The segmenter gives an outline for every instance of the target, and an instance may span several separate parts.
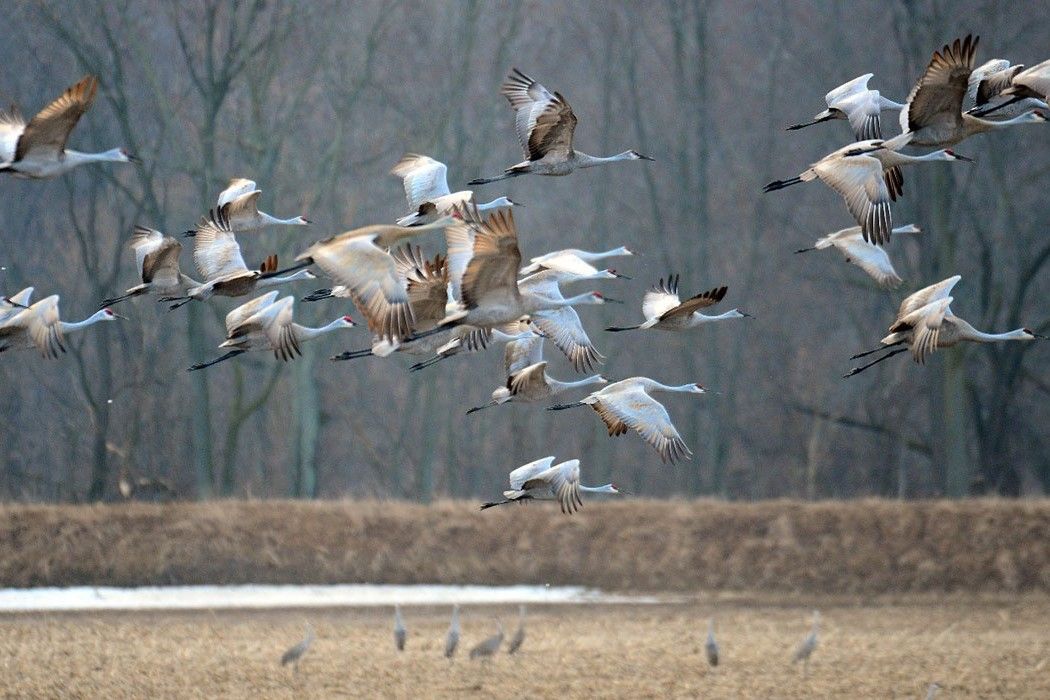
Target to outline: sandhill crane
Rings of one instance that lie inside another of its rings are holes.
[[[691,452],[672,423],[664,406],[650,396],[654,391],[704,394],[706,389],[695,383],[676,386],[666,385],[646,377],[630,378],[613,383],[575,403],[552,406],[547,410],[561,410],[587,405],[596,411],[607,427],[609,436],[618,436],[632,429],[657,450],[663,462],[675,463],[680,458],[691,459]]]
[[[398,276],[397,262],[388,251],[403,241],[436,229],[443,228],[452,222],[451,217],[445,217],[432,223],[413,227],[405,227],[394,225],[373,225],[355,229],[328,238],[314,244],[295,258],[298,263],[289,270],[316,264],[330,277],[346,288],[355,305],[366,318],[370,331],[382,339],[404,339],[410,336],[413,323],[412,311],[403,279]]]
[[[440,335],[423,338],[412,343],[424,347],[431,347],[428,343],[433,339],[440,341],[447,337],[447,341],[433,349],[434,356],[411,366],[410,371],[418,371],[463,352],[474,353],[485,349],[494,343],[512,344],[516,341],[520,341],[541,337],[535,332],[531,317],[524,316],[520,319],[511,323],[489,328],[477,328],[470,326],[457,326],[450,331],[448,336]]]
[[[182,248],[181,243],[173,237],[165,236],[162,232],[142,226],[136,226],[129,246],[135,254],[136,264],[142,283],[127,289],[124,294],[117,297],[104,300],[100,306],[110,306],[135,296],[149,293],[165,295],[174,295],[182,293],[187,288],[200,286],[200,283],[181,272],[179,258]]]
[[[895,270],[886,251],[882,248],[864,240],[859,226],[854,226],[831,233],[817,240],[813,247],[796,250],[795,253],[802,253],[834,247],[845,257],[846,262],[856,265],[871,277],[884,289],[897,289],[903,281]],[[892,229],[892,235],[900,235],[906,233],[920,233],[921,229],[913,223]]]
[[[1050,59],[1027,69],[1022,66],[1010,66],[1005,72],[993,75],[993,81],[988,86],[986,98],[982,103],[979,94],[976,107],[968,112],[973,116],[982,117],[998,111],[1004,108],[1017,105],[1024,108],[1043,107],[1050,101]],[[1007,84],[1002,82],[1005,77]]]
[[[945,147],[953,145],[976,134],[1021,124],[1046,122],[1048,118],[1037,112],[1027,112],[1012,119],[997,121],[984,119],[962,111],[963,101],[967,93],[971,74],[974,69],[976,52],[979,38],[968,34],[963,40],[957,39],[934,53],[925,71],[909,94],[906,107],[900,113],[900,123],[903,131],[911,134],[910,143],[917,146]]]
[[[140,162],[121,147],[98,153],[86,153],[65,148],[69,135],[81,117],[90,107],[97,93],[98,81],[95,76],[88,75],[67,90],[28,122],[14,109],[7,113],[0,112],[0,172],[7,172],[23,178],[51,178],[66,172],[79,165],[94,162]]]
[[[815,610],[813,613],[811,631],[802,641],[796,649],[792,657],[792,663],[803,662],[804,673],[808,673],[808,662],[818,645],[819,637],[820,612]]]
[[[710,666],[714,667],[718,665],[719,661],[719,647],[716,640],[714,630],[714,619],[709,617],[707,635],[705,643],[705,655]]]
[[[449,242],[450,267],[453,267],[453,249],[458,250],[469,244],[472,254],[466,266],[459,284],[463,310],[446,317],[440,326],[470,325],[487,328],[514,321],[524,315],[535,316],[536,312],[559,309],[580,304],[604,304],[607,300],[598,292],[594,291],[568,298],[564,297],[547,283],[533,287],[524,282],[519,286],[517,275],[521,260],[517,233],[512,210],[498,210],[480,222],[476,209],[456,207],[457,221],[446,230],[446,237]],[[429,332],[439,331],[440,327]]]
[[[310,648],[315,638],[315,634],[312,625],[307,624],[305,629],[304,638],[300,641],[285,651],[281,657],[280,662],[283,667],[289,663],[293,665],[293,672],[297,673],[300,660]]]
[[[893,350],[862,366],[852,369],[845,377],[852,376],[888,358],[910,350],[915,362],[921,364],[937,349],[951,347],[963,341],[983,343],[1014,340],[1027,341],[1045,337],[1027,328],[1021,328],[1003,333],[987,333],[979,331],[967,322],[951,313],[950,304],[953,300],[949,293],[962,277],[956,275],[912,294],[901,303],[895,322],[889,327],[889,334],[880,341],[881,345],[874,350],[854,355],[850,359],[857,359],[903,343],[908,346]]]
[[[579,459],[571,459],[553,466],[555,456],[549,456],[523,465],[513,470],[509,475],[510,489],[503,492],[504,500],[486,503],[481,506],[481,510],[517,502],[523,503],[529,500],[557,500],[564,514],[574,514],[582,504],[581,493],[599,493],[618,494],[623,492],[612,483],[596,487],[581,486],[580,481]]]
[[[60,297],[56,294],[41,300],[7,318],[0,326],[0,351],[37,349],[45,359],[56,359],[60,353],[66,352],[63,335],[100,322],[126,318],[107,308],[100,309],[88,318],[78,322],[65,322],[60,319],[59,305]]]
[[[7,297],[0,298],[0,324],[20,313],[21,310],[29,308],[29,304],[35,287],[27,287],[15,294]]]
[[[468,185],[479,185],[527,174],[554,175],[567,175],[579,168],[587,168],[610,162],[653,159],[630,150],[608,157],[596,157],[574,150],[573,137],[577,119],[570,106],[560,93],[550,93],[545,87],[515,68],[505,80],[500,91],[508,100],[515,111],[515,128],[526,160],[505,170],[503,174],[495,177],[471,180]]]
[[[541,360],[509,375],[505,385],[494,390],[489,403],[469,409],[467,414],[511,402],[532,402],[541,401],[567,391],[597,384],[607,384],[608,380],[601,375],[595,375],[576,381],[563,382],[555,379],[546,372],[547,362]]]
[[[934,700],[942,687],[936,682],[931,682],[929,685],[925,696],[925,700]]]
[[[285,219],[277,218],[258,209],[258,200],[262,192],[257,187],[256,182],[245,178],[233,178],[218,196],[216,208],[221,209],[228,204],[227,213],[230,229],[235,232],[243,232],[255,230],[271,225],[291,225],[304,226],[309,225],[313,222],[301,216]],[[191,237],[196,236],[196,230],[184,232],[184,236]]]
[[[446,635],[444,651],[444,656],[451,661],[457,649],[461,634],[459,611],[459,604],[453,606],[450,625]]]
[[[226,317],[227,338],[219,347],[232,349],[223,355],[210,361],[193,365],[188,371],[200,370],[249,351],[272,350],[275,357],[283,361],[289,361],[302,354],[300,344],[339,329],[350,328],[356,325],[349,316],[343,316],[323,326],[315,328],[303,326],[293,322],[294,300],[290,295],[276,301],[278,292],[272,291],[242,305],[229,312]]]
[[[510,639],[506,654],[512,655],[519,651],[526,637],[525,625],[526,607],[522,603],[519,607],[519,624],[514,634]]]
[[[668,275],[666,284],[662,278],[644,294],[642,305],[642,310],[646,320],[641,324],[625,327],[607,327],[606,331],[615,332],[638,329],[650,329],[678,331],[694,328],[704,324],[721,320],[750,317],[747,313],[734,309],[712,316],[701,314],[698,309],[713,306],[723,299],[728,288],[724,286],[702,292],[682,302],[678,293],[679,275]]]
[[[580,270],[579,261],[594,267],[594,263],[609,257],[633,256],[637,254],[625,246],[621,246],[611,250],[595,252],[576,249],[566,249],[555,251],[539,256],[531,258],[530,264],[521,270],[521,275],[527,275],[538,272],[542,269],[560,269],[570,271]]]
[[[399,604],[394,607],[394,626],[393,630],[395,645],[398,651],[404,651],[407,637],[407,630],[403,621]]]
[[[209,212],[209,217],[201,219],[194,237],[194,259],[197,269],[204,279],[202,283],[187,290],[186,295],[162,297],[161,301],[175,302],[169,308],[175,309],[193,300],[205,300],[214,295],[236,297],[251,294],[257,287],[268,286],[317,277],[307,270],[300,270],[290,275],[281,275],[283,271],[277,270],[277,256],[270,256],[258,270],[249,270],[243,259],[239,245],[230,225],[228,214],[229,203],[219,209]]]
[[[909,144],[912,134],[906,133],[885,141],[880,140],[862,141],[847,145],[829,154],[796,177],[786,180],[773,181],[764,187],[764,192],[770,192],[804,182],[819,179],[842,196],[855,221],[862,226],[864,240],[881,245],[889,241],[892,225],[890,202],[903,193],[903,179],[899,171],[902,165],[933,161],[973,161],[969,158],[944,149],[919,156],[913,156],[901,153],[899,149]]]
[[[490,658],[496,654],[501,646],[504,638],[504,631],[500,621],[496,619],[497,629],[497,633],[481,642],[471,649],[469,655],[470,659],[482,658],[486,659]]]
[[[867,88],[867,84],[874,74],[867,73],[839,86],[826,94],[825,99],[828,108],[814,116],[812,121],[789,126],[786,130],[797,130],[826,121],[836,119],[848,120],[856,140],[882,139],[881,110],[901,110],[906,106],[884,97],[878,91]]]
[[[1009,118],[1034,109],[1050,110],[1050,105],[1040,96],[1026,90],[1024,96],[1004,97],[1003,93],[1011,87],[1014,78],[1024,71],[1024,65],[1014,65],[1005,59],[992,59],[973,70],[970,75],[964,105],[972,105],[965,113],[975,116],[982,117],[992,113],[997,113],[995,119]]]
[[[415,211],[397,220],[399,226],[413,226],[433,222],[444,216],[451,214],[454,207],[473,201],[473,191],[467,190],[451,193],[447,183],[447,165],[425,155],[408,153],[391,169],[391,174],[402,179],[408,203]],[[489,202],[477,204],[477,209],[482,212],[502,207],[509,207],[519,205],[507,197],[503,196]]]
[[[531,316],[534,327],[552,342],[570,361],[577,372],[584,372],[604,363],[605,358],[595,347],[587,334],[575,309],[570,304],[558,307],[534,311]],[[560,282],[602,278],[601,271],[593,275],[589,275],[546,269],[528,276],[518,282],[518,289],[522,294],[542,300],[548,305],[563,304],[569,301],[582,305],[612,303],[622,304],[623,302],[593,291],[567,299],[560,289]]]

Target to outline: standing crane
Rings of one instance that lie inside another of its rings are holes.
[[[88,318],[78,322],[65,322],[60,319],[59,305],[60,297],[53,294],[8,317],[0,325],[0,351],[37,349],[45,359],[56,359],[59,354],[66,352],[64,341],[65,334],[79,330],[99,322],[126,319],[108,308],[100,309]],[[27,302],[32,289],[22,293]]]
[[[451,193],[447,181],[447,165],[425,155],[409,153],[402,157],[390,173],[402,179],[408,204],[415,211],[398,219],[397,224],[401,226],[413,226],[433,222],[452,213],[455,206],[473,202],[473,191],[467,190]],[[477,203],[477,209],[482,212],[504,207],[516,206],[518,204],[504,195],[494,200],[484,203]]]
[[[338,329],[350,328],[356,325],[349,316],[343,316],[322,327],[312,328],[293,323],[294,299],[290,296],[277,300],[278,292],[272,291],[230,311],[226,317],[227,339],[218,347],[231,349],[223,355],[210,361],[193,365],[187,371],[194,371],[206,368],[249,351],[272,350],[276,359],[289,361],[302,354],[301,344]]]
[[[707,660],[710,666],[715,667],[719,664],[719,647],[716,640],[714,630],[714,619],[709,617],[707,635],[705,643],[705,652]]]
[[[199,287],[200,283],[181,272],[179,258],[182,248],[181,243],[173,237],[165,235],[160,231],[141,226],[136,226],[129,246],[134,253],[141,283],[128,289],[120,296],[104,300],[100,306],[107,307],[136,296],[150,293],[169,296],[181,294],[190,287]]]
[[[405,650],[407,635],[407,630],[404,623],[399,605],[395,605],[394,612],[394,626],[393,631],[396,649],[400,652]]]
[[[455,653],[458,646],[461,634],[459,610],[459,604],[454,604],[452,612],[451,621],[446,636],[444,651],[444,656],[451,661]]]
[[[579,168],[587,168],[611,162],[654,159],[631,150],[610,157],[596,157],[574,150],[573,139],[577,119],[570,106],[560,93],[550,93],[545,87],[515,68],[505,80],[500,91],[508,100],[515,111],[515,128],[524,153],[525,160],[506,169],[500,176],[470,180],[469,185],[479,185],[528,174],[560,176],[569,174]]]
[[[481,642],[471,649],[469,656],[471,660],[478,658],[489,659],[497,653],[502,644],[504,637],[504,631],[500,621],[496,619],[497,629],[497,633]]]
[[[907,346],[892,350],[865,365],[854,368],[844,376],[850,377],[897,354],[910,351],[916,363],[923,364],[930,355],[938,349],[951,347],[962,341],[984,343],[1003,341],[1029,341],[1045,337],[1025,327],[1003,333],[988,333],[977,330],[970,324],[952,313],[950,305],[953,300],[949,293],[962,277],[956,275],[916,292],[905,299],[900,305],[896,319],[889,329],[889,334],[880,341],[881,345],[876,349],[854,355],[850,359],[857,359],[899,345]]]
[[[523,604],[519,604],[519,624],[517,629],[509,642],[507,650],[507,655],[512,655],[518,652],[523,644],[526,636],[525,626],[526,606]]]
[[[661,461],[673,463],[682,458],[691,459],[692,453],[672,423],[664,406],[651,397],[651,393],[656,391],[701,394],[705,393],[705,389],[697,383],[674,386],[666,385],[646,377],[638,376],[613,383],[575,403],[551,406],[546,410],[562,410],[587,405],[596,411],[607,427],[609,436],[617,436],[633,429],[660,454]]]
[[[879,92],[868,88],[868,83],[874,74],[868,73],[847,82],[828,92],[825,97],[827,108],[813,117],[812,121],[789,126],[786,130],[796,130],[830,120],[840,119],[848,120],[857,141],[882,138],[881,110],[901,110],[906,106],[884,97]]]
[[[808,674],[808,663],[810,658],[818,645],[819,639],[819,633],[820,615],[819,611],[813,610],[812,625],[810,632],[802,641],[796,649],[792,657],[792,663],[803,663],[804,674]]]
[[[864,240],[859,226],[854,226],[831,233],[817,240],[813,247],[796,250],[796,254],[833,247],[845,257],[846,262],[856,265],[872,278],[884,289],[897,289],[903,281],[894,268],[886,251],[881,247]],[[921,229],[913,223],[892,229],[893,236],[907,233],[920,233]]]
[[[909,94],[906,106],[900,113],[901,130],[910,135],[910,145],[940,147],[951,146],[976,134],[1022,124],[1047,122],[1047,118],[1038,112],[1027,112],[1012,119],[994,121],[963,112],[963,101],[969,88],[970,78],[975,66],[975,59],[979,38],[968,35],[963,39],[957,39],[934,53],[926,69]]]
[[[294,673],[298,672],[299,663],[302,658],[310,648],[315,638],[315,634],[312,625],[307,624],[305,629],[304,638],[300,641],[285,651],[281,657],[280,662],[282,666],[292,664]]]
[[[549,456],[518,467],[510,473],[509,478],[511,489],[503,492],[504,500],[486,503],[481,506],[481,510],[517,502],[523,503],[529,500],[558,500],[562,512],[566,514],[574,514],[582,504],[581,493],[596,493],[619,494],[624,492],[612,483],[597,487],[587,487],[580,484],[579,459],[573,459],[554,465],[555,456]]]
[[[98,153],[87,153],[65,148],[70,134],[84,113],[91,107],[97,93],[98,81],[95,76],[88,75],[65,91],[62,95],[43,109],[27,123],[16,109],[0,113],[0,170],[20,177],[41,179],[55,177],[85,163],[100,162],[141,162],[121,147]]]
[[[747,313],[732,309],[721,314],[710,316],[700,313],[699,309],[710,307],[722,301],[728,289],[724,286],[696,294],[682,303],[678,293],[679,275],[668,275],[666,284],[662,278],[644,294],[642,305],[642,312],[646,320],[641,324],[625,327],[607,327],[606,331],[615,332],[638,329],[648,329],[680,331],[697,327],[704,324],[721,320],[750,317]]]

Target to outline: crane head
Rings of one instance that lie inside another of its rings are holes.
[[[352,319],[350,315],[345,315],[340,319],[345,327],[353,327],[357,325]]]

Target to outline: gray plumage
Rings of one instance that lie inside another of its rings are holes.
[[[819,640],[819,629],[820,615],[819,611],[814,611],[813,616],[812,628],[810,632],[796,649],[792,658],[792,663],[804,662],[807,665],[810,657],[817,647]]]
[[[719,661],[719,648],[714,633],[714,624],[713,618],[709,620],[707,636],[705,644],[705,651],[707,660],[710,666],[714,667],[718,665]]]
[[[314,630],[311,625],[307,624],[304,636],[302,640],[284,652],[280,661],[282,666],[289,664],[293,664],[293,668],[297,671],[299,660],[306,654],[315,638]]]
[[[451,659],[455,653],[459,643],[460,635],[459,606],[454,604],[450,626],[447,633],[444,653],[445,657]]]
[[[516,631],[510,641],[507,650],[507,654],[514,654],[520,649],[525,639],[526,634],[525,629],[525,605],[519,605],[519,625]]]
[[[394,618],[394,638],[396,647],[398,651],[404,651],[407,635],[407,631],[401,613],[399,605],[395,605]]]
[[[482,658],[489,658],[495,655],[501,646],[504,638],[504,631],[500,622],[496,621],[498,630],[496,634],[482,641],[471,650],[469,655],[471,659]]]
[[[925,700],[933,700],[939,692],[941,686],[936,682],[931,682],[927,689]]]

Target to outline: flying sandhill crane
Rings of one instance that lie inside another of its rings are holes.
[[[512,322],[526,315],[534,316],[539,311],[554,310],[581,304],[604,304],[607,300],[597,291],[566,298],[552,290],[548,283],[533,288],[524,281],[519,285],[517,274],[522,260],[512,210],[498,210],[481,221],[476,209],[456,207],[456,223],[446,229],[446,237],[449,242],[450,269],[456,267],[452,259],[463,248],[469,245],[471,254],[459,285],[463,310],[446,317],[440,326],[469,325],[486,328]]]
[[[889,327],[889,334],[880,341],[881,345],[874,350],[854,355],[850,359],[857,359],[899,345],[907,346],[890,351],[868,364],[852,369],[845,377],[852,376],[890,357],[907,351],[911,352],[916,363],[923,364],[936,349],[951,347],[963,341],[983,343],[1014,340],[1027,341],[1045,337],[1025,327],[999,334],[980,332],[967,322],[951,313],[950,304],[953,300],[949,293],[962,277],[957,275],[913,293],[901,303],[895,322]]]
[[[373,225],[351,230],[315,243],[297,257],[298,264],[291,269],[315,264],[327,275],[346,288],[354,303],[367,320],[370,331],[384,340],[405,339],[412,335],[413,318],[406,287],[398,272],[397,263],[389,251],[403,241],[436,229],[443,228],[452,222],[451,217],[445,217],[430,224],[412,227],[392,225]]]
[[[451,661],[457,649],[461,634],[459,611],[459,604],[453,606],[450,625],[447,631],[444,650],[444,656]]]
[[[0,172],[7,172],[23,178],[51,178],[66,172],[79,165],[94,162],[140,162],[121,147],[98,153],[86,153],[65,148],[69,135],[81,117],[90,107],[97,93],[98,81],[96,77],[88,75],[67,90],[28,122],[14,109],[7,113],[0,112]]]
[[[227,213],[230,229],[235,232],[243,232],[255,230],[271,225],[290,225],[305,226],[313,223],[301,216],[285,219],[277,218],[258,209],[258,200],[262,192],[254,181],[244,178],[233,178],[218,196],[216,208],[221,209],[228,204]],[[196,230],[185,232],[184,236],[191,237],[196,236]]]
[[[573,459],[554,465],[555,456],[550,456],[522,465],[509,474],[510,490],[503,492],[504,500],[486,503],[481,506],[481,510],[493,507],[517,502],[522,503],[532,500],[558,500],[562,512],[566,514],[574,514],[582,504],[581,493],[596,493],[619,494],[624,492],[612,483],[596,487],[581,486],[580,481],[579,459]]]
[[[281,657],[280,662],[282,666],[293,664],[293,672],[297,673],[300,660],[310,648],[315,638],[315,634],[312,625],[307,624],[305,630],[304,638],[300,641],[285,651]]]
[[[586,405],[594,409],[607,427],[609,436],[621,435],[632,429],[657,450],[663,462],[674,463],[680,458],[691,459],[691,452],[672,423],[664,406],[650,396],[654,391],[703,394],[705,389],[697,383],[675,386],[666,385],[646,377],[633,377],[613,383],[575,403],[552,406],[547,410],[561,410]]]
[[[194,237],[194,261],[199,272],[204,279],[202,283],[187,290],[185,296],[162,297],[161,301],[175,302],[169,308],[175,309],[193,300],[205,300],[214,295],[232,297],[244,296],[253,293],[257,287],[269,286],[317,277],[307,270],[300,270],[290,275],[282,275],[282,271],[277,269],[277,256],[270,256],[259,269],[249,270],[243,259],[239,245],[231,228],[228,216],[229,204],[210,212],[209,217],[201,219]]]
[[[623,302],[593,291],[567,299],[560,290],[560,283],[586,279],[609,278],[601,276],[602,270],[592,276],[550,269],[546,269],[528,276],[518,281],[518,289],[524,295],[543,300],[549,306],[564,304],[560,307],[536,310],[531,314],[532,322],[536,329],[553,343],[570,361],[577,372],[589,371],[604,363],[604,357],[596,348],[587,334],[575,309],[566,302],[584,305],[611,303],[623,304]]]
[[[409,206],[415,210],[410,214],[402,217],[395,222],[401,226],[413,226],[432,222],[450,214],[455,206],[473,201],[473,191],[467,190],[451,193],[447,183],[447,165],[425,155],[408,153],[392,169],[390,173],[402,179]],[[503,196],[489,202],[477,204],[477,209],[482,212],[498,208],[518,205],[507,197]]]
[[[7,320],[18,314],[21,310],[29,308],[29,304],[35,287],[27,287],[15,294],[7,297],[0,298],[0,326]]]
[[[860,226],[854,226],[831,233],[817,240],[813,247],[796,250],[795,253],[802,253],[834,247],[845,257],[846,262],[856,265],[871,277],[884,289],[897,289],[903,281],[895,270],[885,249],[864,241]],[[893,236],[908,233],[920,233],[921,229],[913,223],[892,229]]]
[[[507,650],[507,655],[512,655],[519,651],[526,637],[525,625],[526,607],[522,603],[519,607],[519,624],[517,629],[509,642]]]
[[[813,614],[811,631],[802,641],[796,649],[792,657],[792,663],[803,662],[804,673],[808,673],[808,663],[810,658],[818,645],[818,641],[820,617],[820,612],[815,610]]]
[[[404,651],[407,637],[407,630],[403,621],[399,604],[395,605],[394,614],[394,639],[396,648],[399,652]]]
[[[719,661],[719,647],[716,640],[714,632],[714,621],[711,617],[708,622],[708,629],[705,644],[705,652],[707,660],[710,666],[714,667],[718,665]]]
[[[412,343],[427,347],[432,338],[440,340],[446,337],[450,339],[433,349],[434,356],[411,366],[410,371],[418,371],[461,353],[474,353],[484,350],[494,343],[512,344],[516,341],[522,341],[539,337],[535,331],[530,317],[524,316],[520,319],[511,323],[489,328],[477,328],[470,326],[458,326],[452,329],[449,336],[439,335],[421,339]]]
[[[965,112],[974,116],[983,117],[995,112],[995,119],[1009,118],[1034,109],[1046,110],[1050,108],[1043,96],[1023,87],[1020,90],[1026,94],[1020,95],[1012,90],[1014,79],[1025,72],[1025,66],[1011,64],[1007,59],[992,59],[973,70],[969,79],[965,103],[973,106]]]
[[[7,318],[0,326],[0,351],[37,349],[45,359],[56,359],[60,353],[66,352],[63,335],[103,321],[111,321],[124,318],[108,308],[100,309],[88,318],[78,322],[61,322],[59,308],[59,295],[52,295],[41,300]]]
[[[226,317],[227,338],[219,347],[232,349],[218,358],[191,366],[188,371],[200,370],[249,351],[272,350],[276,359],[289,361],[302,354],[301,344],[338,329],[352,328],[356,325],[349,316],[343,316],[323,326],[315,328],[302,326],[293,321],[294,299],[290,296],[277,300],[278,292],[272,291],[231,310]]]
[[[577,119],[570,106],[560,93],[550,93],[545,87],[515,68],[505,80],[500,91],[508,100],[515,111],[515,128],[526,160],[507,169],[498,177],[474,179],[467,184],[479,185],[527,174],[554,175],[567,175],[579,168],[587,168],[610,162],[653,159],[631,150],[609,157],[596,157],[574,150],[573,137]]]
[[[910,134],[910,144],[918,146],[947,147],[976,134],[1021,124],[1046,122],[1048,118],[1037,112],[1027,112],[1012,119],[997,121],[985,119],[963,112],[963,101],[967,93],[971,74],[975,66],[975,57],[979,38],[968,34],[963,40],[957,39],[934,53],[925,71],[909,94],[906,107],[900,113],[900,123],[903,131]]]
[[[496,634],[484,640],[471,649],[469,656],[472,660],[478,658],[488,659],[495,655],[499,650],[502,644],[504,637],[504,631],[500,621],[496,620],[498,630]]]
[[[828,108],[814,116],[812,121],[789,126],[786,130],[796,130],[829,120],[839,119],[848,120],[856,140],[882,139],[881,110],[901,110],[906,106],[884,97],[878,91],[867,88],[867,84],[874,74],[867,73],[841,85],[826,94],[825,99]]]
[[[728,319],[751,317],[735,308],[718,315],[709,316],[700,313],[699,309],[710,307],[722,301],[728,288],[724,286],[700,293],[682,302],[678,294],[679,275],[669,275],[666,284],[662,278],[644,294],[642,305],[642,312],[646,320],[641,324],[625,327],[607,327],[606,331],[615,332],[638,329],[650,329],[678,331],[694,328],[707,323]]]
[[[996,97],[1005,100],[987,105],[980,105],[969,113],[975,116],[984,116],[1019,102],[1038,101],[1046,102],[1050,101],[1050,60],[1046,60],[1030,68],[1011,74],[1008,85],[1003,87]]]
[[[637,254],[625,246],[621,246],[611,250],[595,252],[576,249],[565,249],[551,252],[531,259],[530,264],[521,270],[521,275],[528,275],[544,269],[560,269],[570,271],[578,271],[580,261],[593,267],[594,263],[609,257],[633,256]]]
[[[507,346],[507,353],[511,352],[514,345],[521,342],[528,342],[535,362],[508,374],[505,385],[499,387],[492,392],[491,400],[486,404],[469,409],[467,414],[511,402],[534,402],[544,400],[570,390],[598,384],[607,384],[608,380],[600,375],[595,375],[576,381],[563,382],[555,379],[546,372],[547,362],[542,359],[542,336],[535,340],[515,341]]]
[[[888,243],[892,229],[892,218],[890,203],[903,193],[903,178],[900,173],[900,166],[922,162],[939,161],[973,161],[969,158],[944,149],[919,156],[913,156],[901,153],[900,149],[909,144],[912,134],[906,133],[885,141],[879,140],[855,142],[832,152],[794,178],[770,182],[764,188],[763,192],[770,192],[804,182],[819,179],[842,196],[855,221],[861,226],[865,240],[879,245]]]
[[[180,294],[188,288],[200,286],[200,283],[181,272],[179,258],[182,248],[181,243],[173,237],[165,236],[162,232],[142,226],[136,226],[129,246],[134,252],[141,283],[126,290],[123,295],[104,300],[100,306],[110,306],[135,296],[151,293],[170,296]]]

